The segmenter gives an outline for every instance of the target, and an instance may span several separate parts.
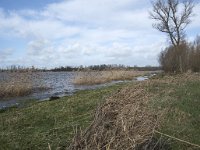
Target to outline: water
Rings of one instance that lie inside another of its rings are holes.
[[[139,81],[144,81],[149,79],[149,77],[147,76],[139,76],[141,77],[137,77],[136,80]]]
[[[90,89],[94,89],[118,83],[123,81],[116,81],[104,84],[94,85],[75,85],[72,83],[73,77],[74,79],[75,73],[73,72],[39,72],[35,73],[31,73],[28,78],[29,78],[33,81],[34,85],[32,86],[37,87],[42,84],[44,86],[48,88],[48,90],[44,90],[40,91],[36,90],[31,94],[27,96],[21,97],[10,98],[2,99],[0,101],[0,109],[17,105],[21,105],[31,99],[42,100],[48,100],[49,98],[50,97],[55,96],[60,97],[68,95],[72,95],[75,92],[81,90]],[[0,73],[0,81],[3,80],[7,80],[12,77],[11,73]],[[137,81],[141,81],[149,79],[148,78],[148,76],[143,76],[145,77],[140,77],[136,78]]]

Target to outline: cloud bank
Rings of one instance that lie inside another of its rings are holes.
[[[150,4],[145,0],[125,0],[121,1],[117,0],[66,0],[61,2],[48,4],[41,10],[26,9],[17,11],[11,10],[0,9],[0,40],[4,38],[4,48],[0,47],[0,58],[1,66],[14,64],[31,66],[31,65],[50,67],[65,65],[75,65],[110,64],[141,65],[139,66],[152,65],[158,65],[157,58],[160,51],[165,47],[166,43],[165,35],[164,35],[151,28],[152,20],[150,20],[148,12],[151,8]],[[200,19],[200,13],[194,17],[194,21],[190,26],[190,31],[200,27],[198,23]],[[13,54],[7,53],[8,48],[14,50]],[[16,41],[13,43],[9,43],[7,39],[12,39]],[[199,4],[195,11],[199,12],[200,8]]]

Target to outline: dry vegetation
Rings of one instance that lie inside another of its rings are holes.
[[[197,37],[194,43],[188,43],[186,42],[181,44],[178,48],[173,46],[171,46],[167,47],[164,51],[162,51],[159,57],[159,60],[160,64],[165,72],[186,72],[189,70],[195,72],[200,72],[200,36],[197,36]]]
[[[134,71],[118,70],[114,70],[112,71],[93,71],[81,72],[77,72],[77,73],[73,81],[74,84],[83,85],[89,85],[105,83],[112,81],[125,80],[131,80],[135,77],[138,76],[142,76],[150,72],[146,71]]]
[[[22,96],[30,94],[32,90],[32,87],[30,83],[25,83],[7,82],[5,83],[1,83],[0,90],[0,95],[1,99],[3,97],[7,97]]]
[[[180,139],[184,137],[190,141],[195,132],[199,132],[199,129],[197,128],[198,124],[187,125],[189,118],[183,117],[182,115],[184,111],[180,109],[182,109],[182,98],[179,105],[177,105],[177,101],[175,99],[178,94],[185,96],[180,91],[175,93],[175,89],[181,89],[182,86],[186,85],[187,82],[194,82],[200,81],[200,77],[199,74],[186,74],[182,75],[172,76],[167,76],[162,79],[156,79],[134,85],[129,86],[120,90],[107,99],[105,103],[99,107],[96,111],[95,118],[93,122],[89,128],[83,132],[77,132],[69,149],[79,150],[77,149],[106,149],[104,150],[113,149],[119,150],[124,149],[166,149],[170,148],[160,139],[155,139],[156,130],[160,130],[162,125],[164,126],[164,130],[168,130],[173,132],[173,134],[179,135],[182,130],[191,129],[195,127],[194,132],[192,131],[186,135],[181,135]],[[193,111],[189,113],[190,117],[194,114],[193,121],[197,112],[194,112],[196,108],[187,106],[184,106],[186,111],[184,114],[188,113],[189,110]],[[161,109],[161,99],[169,98],[171,95],[171,100],[163,102],[165,107]],[[160,100],[155,103],[160,106],[157,108],[152,108],[155,101],[152,100],[157,97]],[[187,99],[191,98],[194,102],[190,92]],[[177,124],[179,122],[185,125],[181,126]],[[177,94],[173,98],[172,94]],[[177,128],[177,131],[172,131],[175,129],[173,128]],[[174,118],[170,117],[174,114]],[[195,140],[198,142],[195,137],[194,142]],[[195,121],[198,123],[198,120]],[[174,119],[174,123],[172,120]]]
[[[70,148],[75,150],[80,149],[115,149],[115,150],[139,148],[139,145],[143,144],[152,137],[154,129],[158,127],[157,119],[158,121],[158,115],[147,107],[147,104],[150,96],[144,88],[143,82],[142,83],[132,87],[127,87],[119,91],[112,96],[108,98],[104,104],[98,108],[96,112],[94,121],[88,129],[84,132],[77,134],[73,141],[73,143]]]
[[[8,73],[10,74],[5,74],[5,77],[2,77],[0,81],[0,98],[12,97],[21,96],[25,96],[31,94],[34,90],[45,89],[45,87],[41,85],[42,86],[36,87],[34,87],[33,84],[33,77],[31,73]],[[10,77],[7,77],[8,76]]]

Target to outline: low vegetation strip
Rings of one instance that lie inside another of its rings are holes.
[[[142,71],[120,70],[113,70],[109,71],[93,71],[77,72],[77,73],[73,81],[74,84],[83,85],[91,85],[105,83],[113,81],[124,80],[133,80],[134,77],[138,76],[142,76],[150,72],[148,71]]]

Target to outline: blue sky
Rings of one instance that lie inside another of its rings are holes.
[[[36,0],[32,1],[22,0],[0,0],[0,67],[4,67],[13,64],[26,66],[49,67],[54,67],[64,65],[69,65],[73,66],[82,65],[105,64],[119,64],[144,66],[147,65],[159,65],[157,60],[159,52],[167,45],[167,40],[165,34],[160,33],[152,28],[152,22],[149,18],[148,12],[151,8],[150,1],[144,0],[69,0]],[[195,15],[192,19],[192,23],[187,27],[187,39],[193,40],[196,35],[200,33],[200,6],[198,3],[194,10]]]
[[[18,1],[14,0],[0,0],[0,6],[6,9],[13,10],[15,10],[28,9],[26,8],[30,9],[34,9],[36,10],[41,9],[47,5],[47,4],[59,2],[63,1],[61,0],[31,0],[33,1],[27,0],[16,0]]]

